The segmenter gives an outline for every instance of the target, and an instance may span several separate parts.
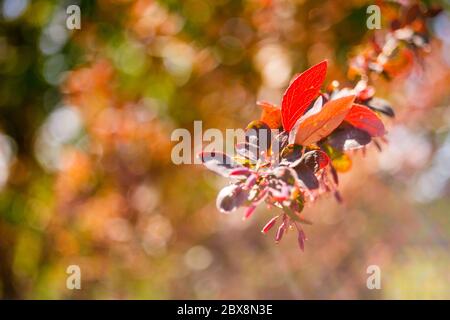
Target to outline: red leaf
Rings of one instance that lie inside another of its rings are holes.
[[[378,115],[369,108],[365,106],[354,103],[350,111],[347,115],[344,120],[352,125],[357,128],[365,131],[373,137],[378,137],[384,135],[385,131],[385,128],[381,120]]]
[[[304,113],[313,100],[318,96],[320,88],[325,79],[327,67],[327,61],[325,60],[305,71],[295,78],[283,95],[281,111],[282,115],[282,122],[284,130],[289,132],[293,127],[297,121]]]
[[[257,105],[261,106],[263,109],[260,120],[267,124],[271,129],[278,129],[282,126],[281,117],[281,110],[279,107],[267,102],[257,102]]]
[[[347,96],[327,102],[319,112],[300,120],[298,124],[298,128],[295,134],[295,143],[306,146],[316,142],[329,135],[340,125],[351,109],[355,96]]]

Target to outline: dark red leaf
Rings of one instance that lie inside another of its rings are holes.
[[[306,188],[311,190],[318,189],[319,187],[319,182],[317,178],[314,173],[314,171],[305,164],[301,162],[295,169],[296,172],[299,180],[303,183],[303,187],[307,187]]]
[[[369,133],[363,130],[361,130],[349,125],[347,125],[332,133],[328,139],[328,143],[335,149],[342,151],[352,150],[361,148],[371,142],[371,137]]]
[[[305,187],[311,190],[319,188],[319,182],[315,174],[318,171],[328,166],[331,160],[326,153],[320,150],[313,150],[305,153],[301,158],[301,159],[290,164],[294,169],[297,174],[298,179],[302,182]]]

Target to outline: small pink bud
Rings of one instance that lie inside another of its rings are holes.
[[[304,231],[300,229],[298,232],[298,243],[301,250],[304,251],[304,243],[306,239],[306,237]]]
[[[276,221],[277,220],[279,216],[276,216],[274,217],[270,220],[269,221],[263,228],[261,232],[265,234],[275,225]]]
[[[256,208],[255,206],[251,206],[247,208],[245,212],[243,220],[246,220],[247,219],[252,215]]]
[[[284,234],[285,229],[286,231],[286,226],[284,221],[279,227],[276,234],[275,241],[278,243],[282,238]]]
[[[228,174],[231,176],[248,175],[250,174],[250,172],[248,168],[238,168],[233,170]]]
[[[337,186],[339,183],[338,175],[336,170],[332,165],[331,167],[331,171],[333,179],[333,180]]]
[[[343,201],[343,200],[339,192],[340,191],[335,191],[334,194],[334,196],[337,201],[337,202],[342,203]]]

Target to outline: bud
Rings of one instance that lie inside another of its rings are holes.
[[[277,231],[276,238],[275,236],[275,241],[278,243],[282,238],[284,234],[285,229],[286,231],[286,225],[284,221],[279,227]]]
[[[306,239],[306,237],[304,231],[301,229],[299,229],[298,232],[298,243],[301,250],[304,251],[304,243]]]
[[[244,219],[242,220],[246,220],[247,219],[252,215],[256,208],[256,206],[251,206],[247,208],[244,215]]]
[[[250,174],[250,170],[248,168],[244,167],[242,168],[238,168],[231,171],[230,171],[229,175],[232,176],[248,176]]]
[[[261,232],[265,234],[274,226],[279,216],[276,216],[274,217],[270,220],[269,221],[263,228]]]
[[[339,191],[335,191],[334,194],[334,196],[336,200],[338,203],[342,203],[343,201],[342,197]]]

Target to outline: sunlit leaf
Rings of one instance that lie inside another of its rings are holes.
[[[306,146],[316,142],[327,136],[339,126],[347,115],[352,106],[355,96],[348,96],[337,99],[327,102],[319,112],[307,117],[301,117],[292,132],[293,137],[295,137],[295,143]]]
[[[283,96],[281,109],[283,126],[284,130],[289,132],[300,117],[304,114],[311,103],[318,95],[321,86],[326,76],[327,65],[327,61],[325,60],[305,71],[296,77],[286,90]]]
[[[278,129],[282,127],[281,114],[281,108],[270,103],[266,102],[257,102],[258,105],[262,107],[263,110],[261,116],[260,120],[267,124],[271,129]]]
[[[365,106],[354,103],[350,111],[347,115],[344,120],[349,123],[353,126],[357,128],[365,131],[373,137],[377,137],[381,136],[385,134],[385,128],[379,116],[373,111],[369,108]]]

